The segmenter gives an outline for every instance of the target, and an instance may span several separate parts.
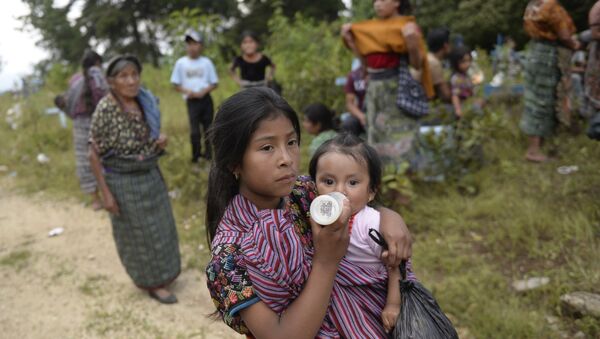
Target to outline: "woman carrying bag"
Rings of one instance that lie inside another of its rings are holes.
[[[369,143],[378,151],[384,163],[398,166],[407,159],[418,124],[417,118],[427,113],[427,98],[435,95],[426,57],[425,44],[414,16],[410,16],[411,6],[408,0],[375,0],[373,3],[377,18],[352,24],[347,24],[342,27],[342,36],[347,46],[362,59],[368,73],[368,82],[366,102],[367,112],[367,131]],[[421,78],[417,83],[409,74],[409,66],[421,72]]]

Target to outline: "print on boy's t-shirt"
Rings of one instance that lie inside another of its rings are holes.
[[[193,60],[186,56],[179,59],[176,63],[171,76],[171,83],[180,86],[185,89],[194,92],[198,92],[203,90],[211,85],[215,85],[219,82],[215,67],[210,59],[203,56]]]
[[[196,68],[198,69],[190,69],[186,70],[186,77],[191,78],[199,78],[203,77],[204,73],[202,69],[200,68]]]

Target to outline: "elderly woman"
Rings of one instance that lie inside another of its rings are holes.
[[[548,158],[541,151],[542,140],[552,135],[557,121],[557,109],[561,109],[559,96],[565,93],[564,89],[559,88],[565,84],[560,77],[571,76],[565,73],[565,68],[561,69],[561,60],[570,60],[568,49],[575,50],[579,48],[579,42],[572,37],[576,30],[572,19],[563,7],[555,0],[531,0],[528,4],[524,16],[524,27],[526,32],[531,38],[525,72],[525,98],[524,112],[520,124],[521,129],[528,137],[528,147],[525,157],[528,161],[543,162]]]
[[[109,211],[113,229],[113,234],[121,261],[132,280],[141,289],[148,290],[150,296],[160,302],[169,304],[177,302],[176,296],[165,288],[180,274],[180,255],[176,227],[166,187],[158,165],[158,159],[167,144],[167,137],[160,133],[160,114],[155,97],[148,91],[140,87],[141,64],[135,56],[119,56],[112,60],[107,69],[107,78],[111,92],[99,102],[93,117],[90,136],[90,159],[103,199],[105,209]]]

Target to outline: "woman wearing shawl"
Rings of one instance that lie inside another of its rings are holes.
[[[396,103],[398,92],[398,68],[410,66],[416,70],[420,70],[420,81],[428,97],[433,97],[434,93],[426,56],[425,44],[414,16],[409,16],[411,6],[408,0],[377,0],[373,2],[377,18],[361,22],[343,25],[342,36],[347,46],[356,54],[361,57],[369,75],[366,100],[367,111],[368,141],[378,152],[385,163],[398,165],[406,159],[410,150],[418,122],[399,109]]]
[[[137,58],[130,56],[119,56],[112,60],[107,69],[107,77],[110,87],[110,93],[99,102],[93,117],[90,138],[90,160],[103,197],[104,207],[110,214],[116,246],[121,260],[127,272],[137,286],[148,291],[150,296],[162,303],[177,303],[176,296],[165,288],[180,274],[180,257],[176,227],[165,183],[158,166],[158,159],[167,144],[167,137],[160,133],[160,114],[156,98],[147,90],[140,88],[140,76],[142,68]]]
[[[82,58],[82,72],[74,75],[69,82],[69,89],[64,97],[66,104],[65,110],[73,120],[73,136],[76,161],[76,172],[79,179],[81,191],[92,196],[92,209],[97,210],[102,208],[99,197],[96,181],[92,172],[88,156],[88,141],[92,115],[100,99],[105,96],[108,90],[108,86],[101,69],[102,57],[94,51],[87,51]]]
[[[527,63],[525,67],[525,103],[524,112],[520,124],[521,129],[529,138],[526,159],[535,162],[542,162],[548,159],[541,151],[542,140],[552,135],[558,118],[565,115],[560,114],[565,108],[563,95],[567,92],[568,80],[560,80],[570,78],[568,71],[570,64],[570,50],[579,49],[580,43],[572,37],[576,30],[571,18],[564,8],[555,0],[533,0],[528,3],[524,16],[524,27],[526,32],[531,38]]]

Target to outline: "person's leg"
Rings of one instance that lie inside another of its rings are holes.
[[[211,148],[210,143],[207,137],[207,132],[210,127],[212,123],[214,111],[213,102],[211,96],[207,95],[203,100],[202,110],[201,117],[201,121],[204,132],[204,146],[205,152],[203,156],[209,161],[212,157],[212,152]]]
[[[539,136],[528,136],[528,148],[525,157],[528,160],[534,162],[543,162],[547,160],[547,156],[542,153],[541,148],[542,143],[543,139]]]
[[[190,127],[190,138],[192,150],[192,162],[197,162],[201,155],[201,134],[200,130],[201,108],[202,108],[201,101],[193,99],[187,101],[188,114]]]

